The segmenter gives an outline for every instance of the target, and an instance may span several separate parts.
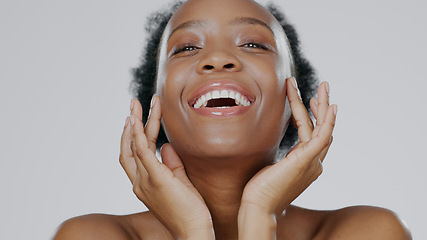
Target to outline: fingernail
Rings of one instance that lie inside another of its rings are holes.
[[[294,88],[296,89],[300,100],[302,100],[301,93],[299,89],[298,90],[298,85],[296,80],[295,77],[291,77],[291,82]]]
[[[338,107],[337,105],[334,105],[334,115],[336,116],[337,115]]]
[[[127,117],[125,123],[125,128],[129,123],[129,118],[131,117]]]
[[[130,103],[130,111],[132,111],[134,106],[133,105],[133,98]]]
[[[328,96],[329,94],[330,88],[329,87],[329,83],[327,82],[325,82],[325,85]]]
[[[291,82],[294,88],[297,89],[298,89],[296,80],[293,76],[291,79]]]
[[[157,100],[156,97],[152,97],[150,105],[150,109],[151,108],[155,105]]]
[[[134,126],[135,123],[134,116],[130,116],[130,121],[132,126]]]

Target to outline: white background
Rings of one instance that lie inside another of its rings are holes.
[[[144,210],[144,206],[133,195],[130,184],[118,161],[120,137],[131,97],[128,88],[131,78],[130,69],[137,65],[144,41],[144,23],[147,15],[165,4],[167,0],[149,1],[106,1],[2,0],[0,4],[0,189],[0,239],[48,239],[61,222],[73,216],[90,213],[126,214]],[[300,34],[304,52],[316,68],[321,79],[331,83],[331,100],[339,105],[338,120],[334,135],[335,141],[325,162],[324,173],[295,203],[305,207],[320,209],[332,209],[361,204],[381,206],[394,210],[407,222],[415,239],[427,239],[425,228],[425,205],[427,201],[425,186],[427,182],[425,104],[426,80],[427,32],[426,2],[421,0],[395,1],[386,0],[334,1],[287,1],[281,1],[281,6]]]

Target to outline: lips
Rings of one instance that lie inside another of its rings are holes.
[[[192,95],[191,99],[188,103],[193,110],[200,114],[210,116],[229,116],[241,114],[249,109],[255,100],[252,94],[242,86],[232,81],[217,81],[213,82],[210,82],[199,87]]]

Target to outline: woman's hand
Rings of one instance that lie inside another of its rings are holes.
[[[322,172],[322,163],[324,159],[332,141],[332,134],[335,123],[337,107],[336,105],[329,106],[329,85],[325,82],[320,84],[318,91],[318,99],[313,98],[310,102],[310,106],[317,121],[315,128],[300,98],[294,78],[287,79],[287,94],[293,115],[293,123],[298,129],[299,141],[295,147],[288,153],[286,157],[275,164],[266,167],[260,171],[249,181],[244,190],[239,211],[239,232],[243,239],[257,239],[254,235],[262,233],[259,231],[255,232],[255,229],[259,229],[253,221],[260,222],[254,219],[249,218],[262,218],[266,220],[270,223],[271,230],[275,228],[275,216],[279,215],[289,206],[291,202],[303,192]],[[252,229],[253,233],[249,233],[243,229]],[[267,239],[265,234],[263,239]]]
[[[147,123],[144,129],[141,119],[142,115],[142,108],[138,100],[132,100],[131,105],[131,116],[127,118],[121,141],[121,147],[120,162],[133,185],[133,190],[136,195],[165,226],[171,233],[174,237],[182,239],[214,239],[213,227],[210,213],[202,197],[187,177],[184,167],[179,157],[169,144],[165,144],[161,149],[162,163],[156,158],[156,141],[160,127],[161,113],[160,99],[156,96],[153,98],[149,116]]]

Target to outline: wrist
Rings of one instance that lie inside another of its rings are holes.
[[[242,204],[239,210],[238,217],[238,224],[239,238],[240,240],[261,239],[275,239],[276,233],[277,223],[275,214],[257,205],[253,204]]]
[[[239,208],[239,215],[241,211],[242,213],[247,212],[257,212],[266,214],[270,215],[274,215],[277,212],[275,208],[270,204],[264,203],[266,204],[261,204],[257,202],[249,201],[243,201],[243,199]]]
[[[212,222],[211,221],[208,223],[196,226],[188,226],[182,231],[174,237],[174,239],[191,240],[211,240],[215,239],[215,236]]]
[[[215,236],[213,228],[209,228],[211,229],[196,229],[187,231],[180,237],[175,238],[175,239],[190,240],[214,240],[215,238]]]

